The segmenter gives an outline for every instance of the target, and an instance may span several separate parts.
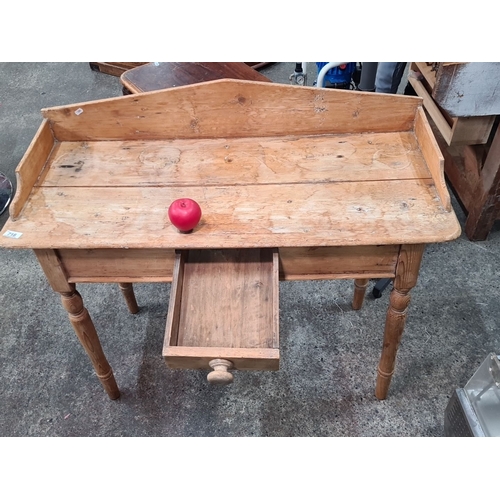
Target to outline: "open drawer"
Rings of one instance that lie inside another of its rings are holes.
[[[174,266],[163,353],[167,366],[171,368],[196,369],[214,369],[208,375],[209,382],[217,384],[232,383],[233,377],[229,370],[277,370],[279,366],[279,262],[277,249],[234,249],[208,250],[177,250]]]

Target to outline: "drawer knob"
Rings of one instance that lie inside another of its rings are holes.
[[[216,385],[227,385],[233,382],[234,377],[228,370],[233,367],[233,363],[230,361],[222,359],[214,359],[209,362],[209,366],[214,370],[208,374],[207,379],[209,383]]]

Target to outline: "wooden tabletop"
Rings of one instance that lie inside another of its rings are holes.
[[[450,203],[442,171],[442,162],[418,98],[390,96],[227,80],[198,85],[193,93],[187,87],[45,110],[46,119],[17,172],[25,181],[11,207],[11,217],[3,229],[21,234],[18,238],[2,238],[2,246],[29,248],[253,248],[321,246],[349,246],[429,243],[456,239],[461,230]],[[204,216],[192,234],[180,234],[168,221],[167,210],[173,199],[190,197],[199,202]],[[371,111],[390,108],[387,119],[371,117]]]

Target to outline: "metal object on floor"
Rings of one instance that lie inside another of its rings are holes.
[[[445,436],[450,437],[500,437],[500,357],[493,353],[490,353],[467,383],[463,389],[456,389],[445,410],[444,425]]]
[[[12,197],[13,187],[10,181],[5,174],[0,172],[0,214],[2,214],[8,206],[10,202]]]
[[[456,389],[449,401],[445,411],[444,425],[445,437],[486,437],[480,423],[463,389]]]
[[[372,290],[372,296],[375,298],[380,298],[382,295],[382,293],[392,281],[392,278],[380,278],[374,286]]]

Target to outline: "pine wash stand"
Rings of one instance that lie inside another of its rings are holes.
[[[132,286],[133,282],[172,282],[163,355],[169,368],[208,369],[211,383],[230,383],[235,370],[278,370],[279,361],[279,280],[354,279],[353,309],[360,309],[369,278],[393,278],[375,392],[377,398],[386,399],[410,299],[410,291],[416,283],[425,244],[453,240],[460,235],[460,226],[453,211],[443,172],[443,159],[427,121],[420,98],[227,79],[181,87],[41,110],[44,120],[16,171],[18,186],[0,241],[5,248],[33,249],[52,288],[60,294],[71,323],[110,398],[119,398],[119,390],[91,319],[76,288],[77,283],[118,282],[132,314],[138,310]],[[180,234],[170,223],[166,211],[173,200],[184,197],[196,199],[203,209],[202,221],[191,234]]]

